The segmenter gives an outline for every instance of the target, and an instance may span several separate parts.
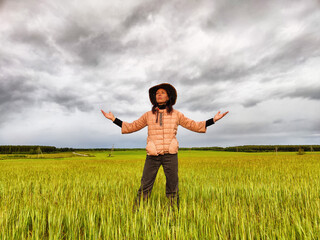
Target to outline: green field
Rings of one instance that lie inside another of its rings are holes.
[[[133,201],[139,187],[145,158],[145,151],[115,151],[112,157],[107,157],[110,152],[90,152],[91,157],[81,157],[69,153],[45,155],[43,159],[34,158],[30,155],[22,159],[18,156],[0,155],[0,239],[202,239],[320,239],[320,153],[316,152],[299,155],[292,153],[244,153],[201,151],[179,151],[179,172],[180,212],[170,208],[165,195],[165,178],[162,167],[158,174],[151,197],[149,202],[140,206],[139,212],[132,212]]]

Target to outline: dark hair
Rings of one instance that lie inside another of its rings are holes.
[[[171,98],[170,96],[169,99],[166,103],[166,107],[167,113],[171,113],[173,110]],[[153,115],[154,114],[156,113],[156,109],[158,106],[157,102],[154,106],[153,104],[152,111]]]

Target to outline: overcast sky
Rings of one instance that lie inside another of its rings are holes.
[[[179,127],[177,138],[181,147],[204,146],[229,146],[255,144],[320,144],[320,2],[316,0],[237,0],[198,0],[142,1],[136,0],[122,1],[8,0],[0,2],[0,145],[47,145],[61,147],[119,147],[146,147],[147,128],[129,135],[121,135],[121,129],[101,114],[100,109],[111,111],[123,121],[131,122],[152,108],[147,94],[150,87],[163,82],[171,83],[176,87],[178,94],[176,108],[188,117],[197,121],[207,120],[220,111],[230,111],[227,116],[207,129],[207,134],[194,133]]]

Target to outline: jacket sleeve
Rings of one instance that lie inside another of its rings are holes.
[[[135,132],[147,126],[147,113],[146,113],[140,117],[140,118],[136,120],[131,123],[125,122],[123,120],[122,125],[122,129],[121,127],[122,134],[126,134],[130,133]]]
[[[179,125],[180,125],[185,128],[195,132],[201,133],[205,133],[206,131],[206,121],[203,121],[197,122],[186,117],[182,114],[183,113],[178,112],[179,120]]]

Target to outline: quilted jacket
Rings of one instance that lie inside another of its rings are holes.
[[[121,127],[122,134],[126,134],[134,132],[148,126],[148,133],[146,150],[148,155],[161,155],[169,153],[170,154],[176,154],[178,151],[179,145],[176,137],[178,126],[179,125],[192,131],[202,133],[206,133],[206,121],[197,122],[186,117],[181,113],[174,109],[171,113],[167,113],[167,109],[159,109],[157,113],[152,113],[152,111],[148,111],[139,118],[131,123],[125,122],[122,123],[122,129]]]

